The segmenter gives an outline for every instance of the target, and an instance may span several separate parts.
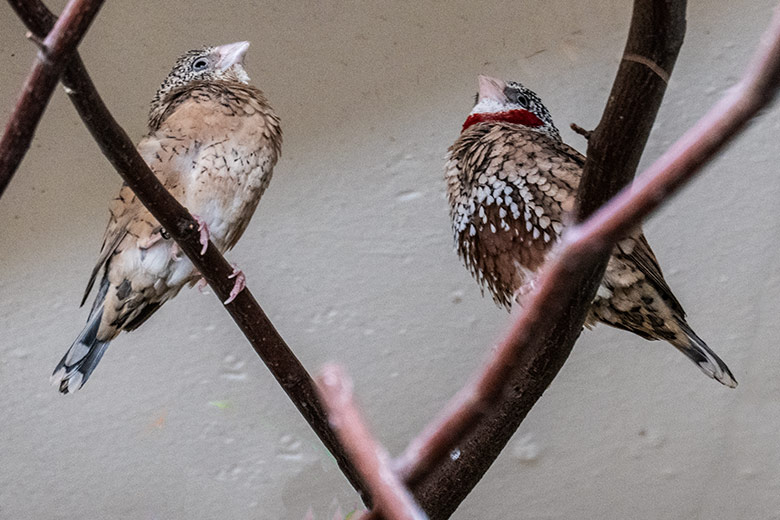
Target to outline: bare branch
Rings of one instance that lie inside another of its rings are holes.
[[[340,366],[328,365],[322,369],[317,381],[318,392],[325,406],[330,423],[370,491],[378,510],[382,511],[389,520],[426,520],[426,516],[415,502],[411,494],[390,469],[390,458],[385,449],[375,442],[354,402],[352,383]]]
[[[37,59],[23,86],[22,91],[0,141],[0,198],[29,148],[37,126],[69,57],[74,52],[103,3],[103,0],[71,0],[66,6],[62,14],[44,40],[37,38],[33,40],[39,48]]]
[[[86,72],[80,59],[76,54],[63,74],[63,83],[80,116],[105,155],[125,181],[186,254],[207,281],[221,301],[227,300],[234,282],[229,277],[234,270],[211,243],[202,257],[197,225],[189,213],[164,188],[137,152],[133,143],[107,109]],[[310,376],[276,330],[247,287],[232,302],[225,306],[254,349],[315,432],[334,456],[341,470],[366,503],[370,505],[370,498],[366,493],[356,470],[347,457],[330,427]],[[30,30],[38,34],[45,32],[56,19],[39,0],[8,0]]]

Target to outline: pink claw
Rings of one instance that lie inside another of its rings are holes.
[[[524,301],[528,295],[534,291],[536,287],[536,276],[533,276],[526,279],[522,285],[514,292],[513,297],[515,302],[522,306]]]
[[[171,260],[173,260],[178,261],[181,257],[181,251],[177,244],[174,242],[171,247],[169,255]]]
[[[203,255],[207,250],[209,242],[209,237],[210,235],[208,227],[206,223],[202,218],[197,215],[192,215],[194,220],[198,223],[198,230],[200,233],[200,242],[203,246],[200,254]]]
[[[233,263],[233,273],[227,278],[235,278],[235,283],[233,289],[232,289],[228,299],[224,301],[224,304],[228,304],[232,302],[245,287],[246,285],[246,278],[243,272]]]
[[[208,285],[208,283],[203,276],[198,281],[196,287],[199,291],[199,292],[203,293],[203,291]]]

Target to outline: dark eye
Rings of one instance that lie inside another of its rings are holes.
[[[208,60],[205,58],[199,58],[193,63],[192,68],[195,71],[201,71],[207,68],[208,64]]]
[[[527,107],[529,106],[529,101],[527,97],[525,95],[518,93],[516,98],[516,102],[521,105]]]

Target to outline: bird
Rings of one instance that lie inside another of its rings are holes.
[[[549,112],[537,95],[520,83],[480,75],[475,103],[453,145],[448,149],[445,166],[446,191],[456,248],[465,265],[484,290],[488,289],[496,303],[509,309],[514,302],[521,306],[523,298],[531,292],[541,268],[570,221],[585,161],[584,156],[563,142]],[[663,340],[670,343],[691,360],[707,375],[728,387],[736,387],[737,382],[727,366],[687,324],[685,311],[665,280],[658,261],[639,226],[615,246],[597,293],[589,308],[585,326],[589,328],[600,322],[629,331],[648,340]]]
[[[210,46],[188,51],[179,57],[153,98],[148,120],[148,132],[137,145],[137,150],[166,189],[191,212],[197,222],[204,254],[210,239],[220,253],[230,250],[243,234],[270,180],[281,151],[282,137],[280,121],[261,90],[251,85],[243,62],[250,43],[243,41],[219,46]],[[142,204],[125,183],[109,206],[110,216],[97,262],[90,276],[81,304],[85,303],[98,277],[102,273],[86,325],[52,373],[51,380],[63,394],[73,393],[86,383],[112,340],[121,332],[135,330],[187,284],[193,285],[201,279],[199,273],[161,225]],[[227,305],[245,285],[244,274],[234,266],[235,283]]]

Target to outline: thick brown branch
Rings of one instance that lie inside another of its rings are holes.
[[[63,82],[80,116],[105,155],[125,181],[191,260],[207,281],[221,301],[227,300],[234,281],[228,278],[233,269],[211,243],[203,256],[196,224],[189,213],[163,187],[137,152],[133,143],[110,113],[97,92],[78,56],[74,56],[63,75]],[[359,476],[328,424],[324,410],[317,396],[313,380],[278,333],[249,290],[245,288],[226,308],[258,354],[312,428],[332,454],[349,481],[362,496],[365,502],[370,503]],[[41,35],[51,26],[55,18],[39,0],[8,0],[31,31]]]
[[[71,0],[66,6],[61,16],[49,31],[41,31],[40,38],[46,37],[39,44],[39,52],[35,63],[23,86],[22,91],[0,141],[0,198],[29,148],[37,126],[70,55],[74,52],[103,3],[103,0]]]
[[[341,367],[330,365],[323,368],[317,380],[317,387],[328,414],[329,421],[364,480],[378,509],[389,519],[398,520],[426,520],[426,516],[415,502],[410,492],[400,481],[390,467],[390,457],[384,448],[377,444],[367,427],[354,401],[352,383]]]
[[[428,427],[399,460],[399,470],[411,485],[419,502],[432,518],[447,518],[483,476],[529,411],[552,381],[567,358],[581,331],[587,308],[603,275],[612,245],[605,244],[572,271],[563,262],[554,264],[544,277],[536,296],[494,353],[492,363],[453,399],[442,416]],[[665,91],[666,81],[657,73],[658,69],[671,73],[683,39],[685,24],[685,1],[636,0],[625,54],[645,57],[654,67],[632,60],[622,61],[603,119],[589,138],[588,157],[578,197],[580,219],[587,216],[631,181]],[[459,457],[447,457],[455,441],[458,448]],[[558,276],[556,284],[549,283],[551,276]]]

